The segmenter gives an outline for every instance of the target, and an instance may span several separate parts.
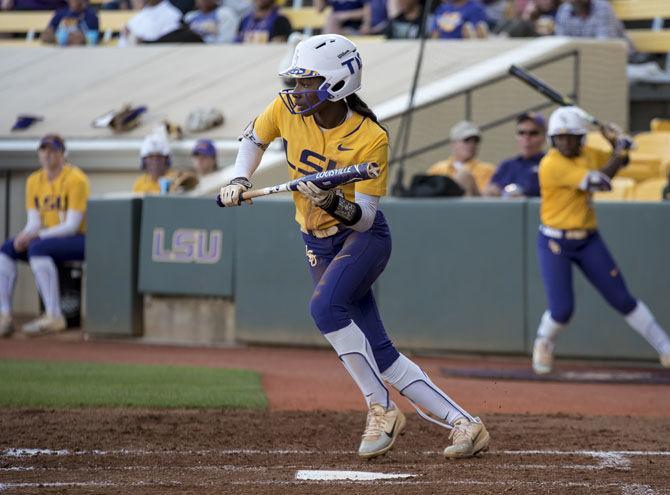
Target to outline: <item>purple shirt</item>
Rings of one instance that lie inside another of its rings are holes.
[[[436,10],[434,14],[434,21],[432,31],[438,33],[440,39],[463,39],[463,34],[462,30],[465,23],[470,23],[474,26],[481,22],[486,23],[487,19],[484,9],[476,0],[470,0],[462,6],[456,6],[451,3],[442,3]]]
[[[538,173],[539,164],[544,155],[544,151],[527,159],[519,155],[513,158],[501,162],[491,179],[491,183],[497,185],[502,191],[508,185],[515,184],[523,190],[523,194],[528,197],[540,197]]]

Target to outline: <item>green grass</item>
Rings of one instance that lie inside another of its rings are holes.
[[[1,360],[0,365],[0,406],[24,406],[65,408],[72,407],[138,407],[161,408],[245,408],[263,409],[268,406],[258,373],[244,370],[219,369],[182,366],[77,363],[67,362],[44,362],[13,360]]]

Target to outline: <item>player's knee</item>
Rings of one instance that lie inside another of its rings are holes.
[[[611,305],[621,314],[625,316],[629,314],[634,311],[637,305],[637,300],[630,295],[627,291],[623,291],[613,296],[610,301]]]
[[[28,248],[27,253],[28,258],[35,256],[51,256],[47,245],[44,241],[38,240],[31,243]]]
[[[13,247],[13,243],[14,239],[7,239],[2,245],[0,248],[0,252],[1,252],[10,257],[13,257],[14,250]]]
[[[574,312],[574,306],[570,305],[571,306],[565,306],[556,308],[552,308],[550,312],[551,314],[551,318],[556,322],[563,325],[569,322]]]
[[[310,301],[310,313],[316,325],[322,333],[326,333],[338,330],[348,324],[351,319],[348,315],[345,307],[333,301],[331,293],[316,292],[312,297]]]

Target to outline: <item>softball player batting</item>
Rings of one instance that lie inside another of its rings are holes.
[[[632,296],[626,286],[621,273],[599,234],[591,201],[591,192],[612,189],[610,180],[628,161],[628,144],[619,131],[613,128],[603,134],[612,142],[614,152],[610,155],[582,146],[588,128],[579,108],[562,106],[551,115],[548,126],[548,134],[553,146],[540,163],[539,178],[541,193],[541,224],[537,242],[540,267],[549,305],[541,319],[533,349],[533,370],[540,375],[552,371],[555,339],[571,318],[574,308],[574,298],[572,280],[572,264],[576,264],[611,306],[623,315],[628,324],[648,341],[659,354],[662,366],[670,367],[670,338],[659,325],[646,305]]]
[[[390,398],[386,383],[394,387],[412,403],[424,418],[451,429],[452,444],[443,451],[447,458],[471,457],[488,446],[489,434],[481,421],[469,414],[438,388],[416,364],[396,350],[382,323],[371,287],[385,268],[391,252],[391,236],[383,214],[378,208],[379,200],[386,192],[388,157],[388,137],[375,115],[355,93],[361,87],[362,61],[355,45],[343,36],[330,34],[311,37],[297,44],[290,68],[278,75],[296,79],[294,90],[284,90],[244,132],[235,164],[235,179],[222,189],[218,199],[225,207],[240,205],[242,193],[252,187],[249,179],[255,171],[268,144],[278,137],[283,139],[290,176],[294,180],[308,174],[364,162],[374,162],[380,165],[380,175],[375,179],[342,186],[339,190],[323,190],[310,182],[302,183],[292,197],[296,206],[295,219],[300,226],[306,247],[307,262],[315,287],[310,303],[311,314],[317,326],[334,349],[363,394],[369,408],[366,425],[358,453],[361,458],[377,457],[390,450],[405,424],[405,416]]]

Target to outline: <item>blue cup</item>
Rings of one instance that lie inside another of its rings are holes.
[[[160,194],[162,195],[166,195],[169,193],[170,185],[172,184],[172,180],[170,178],[166,177],[161,177],[158,179],[160,190]]]

